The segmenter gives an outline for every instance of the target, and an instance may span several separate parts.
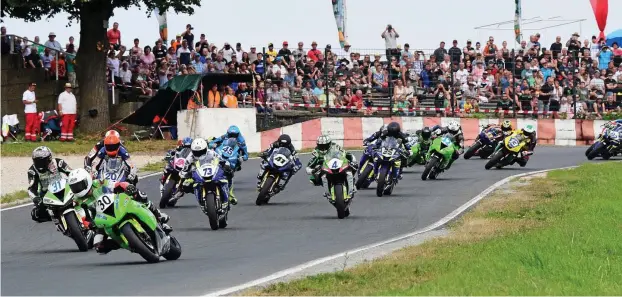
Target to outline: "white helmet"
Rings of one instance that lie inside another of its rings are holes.
[[[79,168],[71,171],[68,177],[68,181],[70,189],[73,193],[75,197],[81,198],[87,195],[90,190],[91,190],[93,182],[91,175],[83,168]]]
[[[111,135],[116,135],[114,136],[120,137],[120,134],[115,130],[110,130],[106,132],[104,137],[107,137]]]
[[[454,120],[453,120],[448,124],[447,129],[450,131],[454,133],[458,132],[460,130],[460,126],[458,122]]]
[[[199,157],[207,152],[208,145],[205,139],[201,138],[197,138],[192,142],[191,147],[192,152],[195,157]]]

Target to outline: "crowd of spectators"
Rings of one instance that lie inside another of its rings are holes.
[[[169,42],[157,40],[154,45],[146,45],[134,37],[132,45],[124,44],[118,22],[106,34],[110,45],[107,62],[109,82],[124,87],[133,87],[145,95],[150,95],[174,76],[187,74],[228,73],[253,74],[253,84],[240,83],[224,86],[203,86],[208,89],[207,107],[256,107],[261,111],[291,108],[292,103],[300,103],[312,108],[325,107],[338,112],[340,106],[364,112],[389,100],[393,107],[406,109],[421,107],[423,101],[432,101],[434,107],[442,109],[453,106],[467,112],[475,111],[482,105],[504,110],[574,112],[576,104],[577,114],[594,113],[597,118],[607,111],[620,111],[622,98],[622,50],[616,42],[610,47],[594,36],[582,41],[576,32],[564,43],[560,35],[548,48],[540,43],[540,34],[532,35],[515,49],[510,49],[504,40],[499,46],[492,35],[485,43],[453,40],[450,49],[443,41],[435,51],[412,50],[408,43],[398,44],[399,33],[389,24],[379,36],[385,40],[385,51],[355,51],[347,42],[343,48],[333,49],[330,44],[319,48],[314,40],[308,49],[302,41],[291,47],[287,41],[282,42],[278,50],[272,42],[265,47],[250,46],[248,50],[239,42],[233,46],[226,41],[221,48],[209,41],[203,33],[196,41],[192,25],[188,24],[186,30]],[[27,38],[18,42],[26,67],[44,67],[55,73],[54,51],[46,47],[29,45]],[[64,53],[59,53],[59,75],[71,77],[75,48],[71,37]],[[61,50],[54,33],[50,33],[44,45]],[[76,85],[74,72],[72,85]],[[3,54],[5,49],[3,36]]]

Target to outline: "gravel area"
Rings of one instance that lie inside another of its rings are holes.
[[[26,189],[28,185],[27,172],[28,168],[32,165],[32,160],[28,157],[2,157],[0,160],[1,173],[0,178],[1,194],[13,192]],[[157,155],[153,156],[147,155],[132,155],[131,158],[135,166],[139,168],[151,162],[156,162],[162,159],[162,155]],[[73,168],[83,167],[84,156],[54,156],[63,159]]]

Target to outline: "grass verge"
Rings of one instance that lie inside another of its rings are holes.
[[[76,154],[81,155],[85,155],[92,149],[94,145],[100,139],[94,138],[90,138],[86,139],[79,139],[74,142],[62,142],[58,141],[44,142],[32,142],[10,143],[12,142],[2,143],[0,155],[3,157],[29,157],[35,148],[42,145],[48,146],[54,154],[63,155],[71,155]],[[175,147],[177,141],[169,140],[149,140],[137,141],[127,140],[123,142],[125,146],[131,154],[144,153],[160,153]]]
[[[21,200],[27,198],[28,198],[28,193],[24,190],[19,190],[21,191],[11,192],[13,193],[4,194],[0,196],[0,204],[10,203]]]
[[[291,282],[272,285],[262,290],[243,292],[244,295],[493,295],[619,295],[622,290],[622,230],[622,202],[622,163],[613,162],[605,164],[586,164],[574,170],[562,170],[551,172],[545,178],[521,179],[505,189],[499,189],[485,199],[473,210],[451,226],[453,232],[447,237],[435,239],[418,246],[408,247],[379,260],[369,262],[344,271],[318,275]]]

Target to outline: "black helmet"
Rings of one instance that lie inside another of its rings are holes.
[[[397,137],[401,131],[400,125],[396,122],[392,122],[387,125],[387,135],[390,136]]]
[[[291,145],[291,138],[290,136],[286,134],[283,134],[279,136],[278,140],[277,140],[280,147],[287,147]]]
[[[428,127],[424,127],[421,132],[422,137],[425,139],[429,139],[431,137],[432,133],[431,129]]]
[[[50,149],[48,147],[44,146],[39,146],[34,151],[33,149],[32,156],[33,163],[37,171],[47,171],[50,163],[52,162],[52,153]]]

